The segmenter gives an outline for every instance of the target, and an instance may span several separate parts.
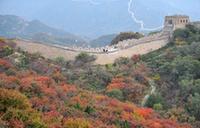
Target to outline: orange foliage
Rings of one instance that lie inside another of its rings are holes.
[[[122,116],[120,117],[124,120],[134,120],[134,118],[132,114],[132,113],[127,112],[123,111],[120,116]]]
[[[42,89],[43,93],[51,97],[56,96],[57,93],[55,89],[53,88],[49,88],[43,87]]]
[[[153,112],[153,110],[149,108],[140,108],[135,111],[135,112],[141,116],[145,118],[146,118],[150,117]]]
[[[34,76],[26,76],[28,77],[21,78],[21,82],[20,83],[22,87],[29,87],[34,80]]]
[[[72,85],[64,84],[62,85],[61,86],[62,90],[66,93],[71,92],[76,92],[77,91],[77,87],[76,89],[75,85]]]
[[[122,102],[116,99],[110,98],[106,96],[89,91],[82,90],[74,85],[64,84],[63,78],[58,74],[51,77],[46,76],[42,76],[30,71],[26,71],[28,72],[19,73],[15,76],[8,76],[4,74],[0,74],[0,79],[5,85],[2,85],[2,88],[7,88],[6,85],[10,85],[14,83],[18,83],[18,90],[23,93],[29,96],[29,101],[26,101],[29,107],[32,106],[33,108],[42,112],[42,117],[45,123],[50,128],[75,128],[73,127],[88,128],[98,127],[107,128],[115,128],[115,123],[112,123],[117,120],[122,121],[127,121],[133,128],[139,125],[145,128],[191,128],[187,125],[181,125],[174,121],[170,120],[160,119],[155,113],[152,109],[146,108],[140,108],[132,103],[128,102]],[[125,83],[125,78],[119,77],[113,79],[111,83],[108,85],[107,90],[118,89],[129,89],[130,93],[135,92],[139,93],[141,91],[137,91],[138,87],[138,86]],[[24,127],[19,120],[14,120],[9,123],[11,123],[19,128]],[[85,113],[85,108],[89,106],[95,111],[91,114]],[[146,70],[142,65],[137,71],[138,72]],[[13,99],[17,96],[12,93],[10,94]],[[5,61],[1,61],[3,59],[0,60],[0,64],[7,62]],[[77,104],[81,105],[76,108],[73,106]],[[1,91],[2,97],[5,95],[3,91]],[[135,89],[136,91],[130,91]]]
[[[72,104],[77,104],[78,103],[82,106],[86,106],[93,101],[93,98],[92,93],[88,92],[78,92],[80,93],[76,96],[72,97],[71,101],[72,99]]]
[[[162,119],[164,120],[158,119],[148,119],[150,120],[146,120],[142,122],[143,126],[149,128],[191,128],[191,126],[186,124],[182,125],[181,125],[174,121],[170,120],[166,120]]]
[[[122,89],[126,87],[127,85],[124,81],[124,79],[122,78],[114,78],[111,82],[107,87],[108,92],[109,91],[113,89]]]
[[[91,124],[87,121],[84,119],[79,118],[75,119],[71,118],[65,121],[65,126],[63,127],[68,128],[91,128]]]
[[[49,124],[49,128],[61,128],[62,126],[61,121],[62,123],[62,118],[63,118],[60,114],[59,112],[55,111],[52,111],[44,113],[43,119],[46,124]]]

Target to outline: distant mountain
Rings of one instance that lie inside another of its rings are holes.
[[[23,19],[17,16],[11,15],[0,15],[0,36],[3,36],[9,38],[21,38],[36,41],[46,43],[52,43],[64,45],[87,45],[87,42],[83,39],[80,37],[64,31],[50,27],[37,20],[30,21],[30,22]]]
[[[93,47],[100,47],[108,45],[110,45],[111,41],[118,35],[116,34],[109,34],[111,35],[107,35],[101,36],[98,38],[90,41],[90,46]]]
[[[140,31],[140,25],[135,22],[128,11],[128,4],[131,0],[0,0],[0,14],[11,14],[24,17],[29,20],[37,19],[48,25],[53,27],[60,28],[68,32],[83,36],[86,36],[90,38],[96,38],[100,36],[114,33],[118,33],[128,31]],[[185,14],[190,16],[192,20],[199,20],[200,18],[199,7],[200,9],[200,0],[133,0],[133,2],[131,5],[130,10],[135,13],[135,17],[139,20],[143,20],[144,24],[144,27],[150,28],[157,27],[163,25],[164,16],[168,15],[181,14]]]

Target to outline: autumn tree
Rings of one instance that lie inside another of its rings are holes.
[[[17,91],[4,89],[0,89],[0,112],[2,113],[0,116],[0,118],[9,123],[9,127],[13,128],[15,127],[17,128],[21,126],[16,126],[14,125],[18,124],[24,127],[33,127],[42,128],[46,128],[41,119],[41,117],[39,113],[32,109],[28,99],[23,95]]]

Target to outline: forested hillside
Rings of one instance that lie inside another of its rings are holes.
[[[167,46],[159,50],[149,54],[143,56],[143,60],[151,69],[154,76],[154,80],[156,81],[157,85],[157,90],[155,94],[151,95],[147,103],[148,108],[153,106],[157,108],[158,104],[162,108],[161,113],[167,113],[168,118],[170,116],[176,119],[181,122],[188,122],[193,124],[193,127],[199,127],[200,125],[199,120],[200,122],[200,69],[200,29],[192,25],[188,25],[185,29],[179,29],[174,32],[173,39]]]
[[[195,113],[198,102],[198,93],[191,94],[192,102],[190,103],[186,101],[188,107],[187,111],[185,110],[186,115],[191,114],[191,116],[186,116],[188,120],[184,120],[175,113],[163,112],[169,108],[167,104],[168,102],[163,99],[168,97],[161,92],[170,91],[166,82],[166,88],[161,88],[160,84],[164,81],[156,68],[152,66],[150,61],[144,57],[144,61],[142,61],[140,55],[135,55],[131,58],[120,58],[113,64],[103,66],[101,65],[94,65],[93,63],[96,58],[85,53],[78,55],[74,61],[67,61],[60,57],[59,57],[54,60],[50,60],[43,57],[38,53],[30,54],[16,47],[13,40],[0,39],[0,116],[0,127],[5,128],[80,128],[165,128],[188,128],[192,127],[189,123],[193,124],[198,119],[198,113]],[[155,81],[159,90],[155,91],[161,94],[154,99],[150,96],[144,105],[153,108],[142,107],[142,102],[149,93],[151,89],[152,81]],[[156,53],[161,54],[163,50],[148,55],[153,57]],[[196,59],[193,67],[197,66],[198,64]],[[193,68],[187,72],[192,73],[193,70],[197,71]],[[175,43],[168,47],[176,47]],[[198,73],[193,76],[198,78]],[[156,73],[152,72],[152,69],[155,69]],[[195,58],[187,57],[191,60]],[[177,86],[176,90],[180,90]],[[184,45],[189,45],[189,43]]]

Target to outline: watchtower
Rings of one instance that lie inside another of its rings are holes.
[[[190,21],[190,20],[189,16],[183,15],[175,15],[171,16],[167,16],[165,17],[165,21],[164,26],[167,27],[171,26],[173,29],[173,30],[181,28],[185,28],[185,27]]]

